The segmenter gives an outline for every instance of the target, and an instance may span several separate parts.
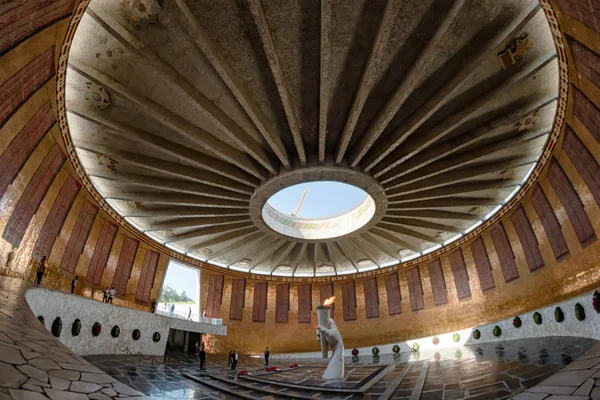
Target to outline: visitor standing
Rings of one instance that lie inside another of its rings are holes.
[[[44,256],[38,265],[36,272],[36,279],[35,281],[37,285],[41,284],[42,279],[45,273],[47,266],[47,258],[48,257]]]
[[[199,354],[200,346],[199,348],[199,343],[198,340],[195,344],[195,350],[194,355],[198,356]]]
[[[109,295],[108,300],[107,302],[112,304],[113,302],[113,298],[114,298],[116,294],[116,289],[115,291],[114,285],[109,291]]]
[[[264,353],[265,361],[265,365],[268,366],[269,364],[269,358],[270,352],[268,347],[266,347]]]
[[[78,276],[74,276],[76,277],[72,280],[71,285],[71,293],[73,294],[77,285],[78,281]]]
[[[236,370],[238,359],[238,355],[235,349],[234,351],[233,349],[232,353],[232,357],[231,370],[234,371]]]
[[[108,303],[109,294],[109,290],[107,285],[103,291],[103,303]]]
[[[190,306],[189,309],[188,318],[186,319],[191,320],[191,318],[192,310]]]
[[[206,354],[204,346],[202,346],[199,353],[200,359],[200,370],[206,370]]]
[[[170,309],[169,315],[172,316],[174,315],[175,307],[175,305],[173,304],[171,304]]]
[[[157,301],[155,298],[152,302],[151,308],[151,312],[154,313],[156,312],[157,305]]]
[[[206,316],[206,310],[203,310],[202,317],[205,318]]]

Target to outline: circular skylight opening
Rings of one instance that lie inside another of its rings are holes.
[[[346,235],[359,229],[368,223],[375,213],[376,206],[372,197],[362,189],[345,183],[329,181],[319,181],[299,184],[285,188],[271,196],[264,206],[262,212],[263,219],[270,228],[281,234],[295,238],[313,240],[334,238]]]

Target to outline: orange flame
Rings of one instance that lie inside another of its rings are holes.
[[[323,306],[329,306],[335,302],[335,296],[332,296],[330,297],[324,301]]]

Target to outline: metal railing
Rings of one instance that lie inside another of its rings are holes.
[[[191,314],[184,312],[173,311],[173,312],[157,309],[155,313],[159,315],[180,319],[209,324],[214,325],[223,325],[223,319],[207,317],[203,317],[197,314]]]
[[[170,362],[167,357],[163,357],[163,362],[158,361],[154,355],[151,355],[147,357],[145,356],[139,351],[135,354],[131,352],[129,348],[122,349],[117,345],[115,345],[115,351],[114,355],[116,359],[117,350],[125,354],[127,362],[128,356],[138,356],[138,365],[140,365],[142,359],[146,361],[151,361],[153,368],[155,363],[158,365],[162,365],[169,366],[175,369],[179,368],[180,374],[184,374],[182,369],[183,365],[183,361]]]

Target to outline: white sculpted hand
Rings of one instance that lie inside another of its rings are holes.
[[[331,347],[333,351],[332,357],[326,370],[323,375],[323,379],[329,380],[332,379],[342,379],[344,374],[344,360],[343,356],[344,350],[344,346],[342,338],[333,319],[330,319],[330,330],[322,326],[317,326],[317,338],[320,342],[324,337]]]

